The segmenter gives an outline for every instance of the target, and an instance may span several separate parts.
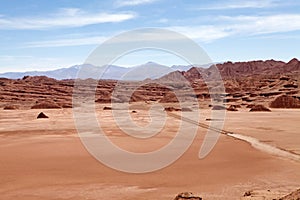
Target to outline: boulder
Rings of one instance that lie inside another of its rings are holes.
[[[266,112],[271,112],[271,110],[263,105],[254,105],[250,110],[250,112],[257,112],[261,111]]]
[[[202,198],[194,195],[193,193],[189,192],[185,192],[178,194],[175,198],[174,200],[187,200],[185,199],[192,200],[202,200]]]
[[[238,111],[237,107],[235,105],[231,105],[226,109],[229,111]]]
[[[246,197],[251,196],[252,195],[252,191],[246,191],[243,196]]]
[[[37,116],[37,119],[45,118],[49,118],[47,115],[42,112],[38,114],[40,115]]]

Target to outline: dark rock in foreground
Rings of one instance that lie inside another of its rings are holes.
[[[42,112],[38,114],[40,115],[37,116],[37,119],[45,118],[49,118],[47,115]]]
[[[174,200],[183,200],[187,199],[192,200],[203,200],[201,199],[203,198],[199,197],[196,196],[192,194],[194,193],[188,192],[183,192],[185,193],[181,193],[176,196]]]

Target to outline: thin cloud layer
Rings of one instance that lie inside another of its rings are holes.
[[[53,14],[46,17],[16,17],[12,18],[3,16],[0,16],[0,29],[5,30],[40,30],[47,29],[64,28],[81,27],[89,25],[105,23],[111,23],[120,22],[135,18],[135,14],[131,13],[88,13],[81,10],[77,8],[67,8],[65,9],[60,9],[59,12]]]
[[[182,26],[168,27],[168,28],[182,33],[193,39],[199,40],[203,42],[211,42],[215,40],[232,36],[255,36],[265,34],[272,34],[281,33],[300,30],[300,14],[286,14],[284,15],[256,16],[237,16],[233,17],[229,16],[220,16],[219,19],[223,21],[217,25],[193,26]]]
[[[248,0],[242,1],[232,0],[230,1],[218,3],[214,3],[207,5],[197,7],[196,9],[203,10],[217,10],[236,9],[255,8],[267,8],[272,7],[280,5],[279,4],[278,0]]]
[[[69,39],[68,38],[64,39],[53,40],[37,41],[27,43],[22,47],[25,48],[37,48],[56,47],[77,46],[90,45],[95,45],[100,44],[106,40],[108,39],[108,37],[96,36],[92,37],[85,37]]]
[[[119,1],[115,1],[117,2],[115,3],[117,7],[133,6],[141,5],[145,4],[149,4],[154,2],[158,0],[117,0]]]
[[[260,16],[238,16],[234,17],[228,16],[222,16],[216,17],[223,23],[219,23],[219,25],[211,25],[189,26],[175,26],[163,27],[183,34],[192,39],[194,39],[205,43],[209,43],[223,38],[235,36],[246,36],[248,37],[261,35],[266,34],[272,34],[281,33],[300,30],[300,14],[296,14],[292,15],[282,15]],[[69,38],[54,40],[36,41],[27,43],[22,47],[29,48],[61,47],[68,46],[98,45],[111,37],[107,35],[105,36],[87,36],[70,39]],[[174,38],[169,38],[169,40],[174,40]]]

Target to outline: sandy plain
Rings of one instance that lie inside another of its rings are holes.
[[[221,135],[216,145],[210,154],[203,159],[198,159],[198,153],[207,130],[199,127],[196,138],[190,147],[181,158],[171,165],[159,171],[142,174],[132,174],[116,171],[104,165],[89,154],[78,136],[73,119],[72,109],[62,109],[40,110],[0,110],[0,199],[48,200],[109,199],[142,200],[159,199],[166,200],[173,199],[180,192],[190,191],[200,196],[204,199],[274,199],[284,196],[300,187],[300,161],[294,160],[256,148],[247,142],[225,135]],[[245,108],[237,112],[227,112],[225,122],[224,129],[246,136],[250,136],[264,143],[294,154],[300,155],[299,110],[291,109],[274,109],[270,112],[262,112],[250,113]],[[162,147],[172,140],[180,124],[180,120],[168,116],[163,132],[147,140],[134,139],[124,134],[114,122],[110,110],[103,110],[100,105],[97,109],[97,117],[101,122],[107,136],[116,144],[129,151],[138,152],[148,152]],[[137,121],[142,126],[149,122],[149,112],[136,106],[136,113],[131,113],[132,119]],[[210,109],[201,110],[200,121],[204,123],[209,123]],[[37,114],[42,111],[49,115],[49,119],[36,119]],[[246,191],[252,191],[252,197],[242,197]],[[159,120],[158,117],[151,120]],[[126,121],[122,124],[126,126]]]

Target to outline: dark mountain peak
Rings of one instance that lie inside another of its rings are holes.
[[[192,66],[194,67],[192,67],[186,72],[189,73],[200,73],[200,69],[203,69],[198,67]]]
[[[231,61],[226,61],[228,62],[225,62],[222,64],[219,65],[230,65],[235,64]]]
[[[176,82],[180,81],[178,82],[186,81],[185,77],[186,77],[185,75],[187,72],[177,70],[172,72],[171,72],[166,75],[163,76],[158,79],[158,81],[167,82]]]
[[[298,64],[299,62],[300,61],[296,58],[294,58],[290,60],[287,64]]]
[[[300,61],[298,59],[294,58],[288,62],[284,67],[285,70],[290,72],[295,71],[300,71]]]

